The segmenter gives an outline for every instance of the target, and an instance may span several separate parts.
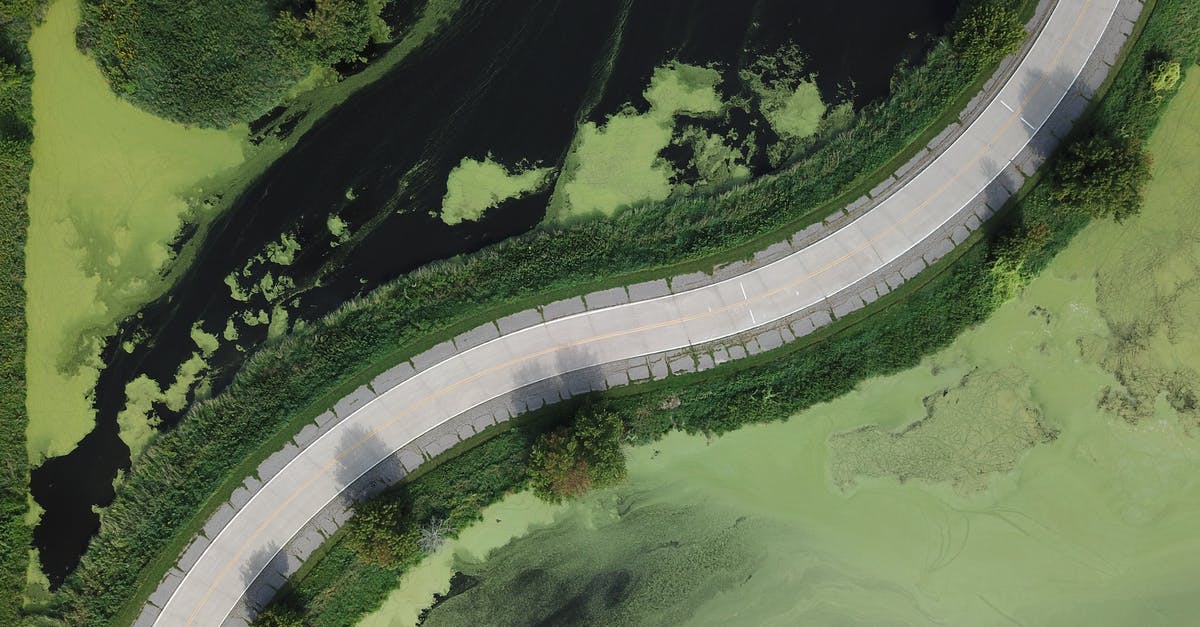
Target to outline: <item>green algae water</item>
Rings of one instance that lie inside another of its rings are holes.
[[[454,591],[425,615],[425,625],[566,623],[647,624],[1188,624],[1200,608],[1195,585],[1200,570],[1200,417],[1195,400],[1200,379],[1200,224],[1194,219],[1200,181],[1187,173],[1200,156],[1200,79],[1194,71],[1173,103],[1151,145],[1157,163],[1144,214],[1124,224],[1098,223],[1088,228],[1016,299],[918,368],[870,381],[842,399],[800,413],[786,423],[752,426],[715,439],[677,434],[629,452],[629,482],[566,506],[551,507],[519,494],[494,507],[461,546],[451,546],[404,579],[403,585],[365,625],[412,625],[435,592],[446,594],[451,572],[460,572]],[[522,536],[492,550],[521,527]]]
[[[1194,594],[1200,567],[1200,416],[1195,400],[1200,378],[1200,225],[1194,218],[1200,182],[1188,173],[1200,155],[1200,78],[1193,70],[1151,143],[1156,170],[1143,215],[1124,224],[1098,223],[1088,228],[1019,297],[916,369],[867,382],[842,399],[800,413],[786,423],[752,426],[715,439],[677,434],[629,452],[629,482],[558,508],[518,494],[502,503],[503,521],[486,514],[463,546],[449,547],[412,574],[366,625],[412,625],[435,593],[447,594],[451,572],[460,572],[454,591],[427,613],[424,625],[567,623],[646,624],[1023,624],[1170,625],[1191,623],[1200,605]],[[508,535],[523,528],[528,532],[494,550]],[[495,527],[488,542],[477,529]]]

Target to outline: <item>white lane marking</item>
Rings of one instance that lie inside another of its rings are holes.
[[[998,102],[1008,110],[1011,112],[1015,112],[1015,110],[1005,102],[1003,100],[999,99],[998,98]]]
[[[744,300],[749,301],[745,288],[741,281],[739,281],[739,286],[741,290]],[[754,324],[757,324],[757,322],[751,307],[747,304],[747,309]]]
[[[1038,127],[1036,127],[1028,121],[1022,116],[1019,116],[1021,121],[1030,129],[1036,131]]]

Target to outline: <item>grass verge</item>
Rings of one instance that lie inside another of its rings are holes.
[[[4,472],[0,474],[0,624],[16,625],[20,620],[32,534],[27,524],[29,470],[25,448],[26,413],[25,408],[25,333],[24,250],[28,217],[26,201],[31,160],[32,121],[31,98],[32,65],[27,46],[32,27],[41,14],[43,3],[35,0],[0,3],[0,454],[5,459]]]

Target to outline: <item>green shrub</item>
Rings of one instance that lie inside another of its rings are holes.
[[[982,3],[970,10],[961,21],[952,39],[954,50],[969,67],[984,67],[995,63],[1004,57],[1018,50],[1026,35],[1023,24],[1015,10],[1000,3]]]
[[[600,410],[586,410],[578,416],[573,424],[543,435],[533,447],[530,458],[530,486],[539,497],[552,502],[556,502],[581,496],[591,489],[611,486],[624,480],[626,471],[624,454],[621,448],[623,433],[621,418],[613,412]]]
[[[1148,73],[1148,77],[1151,90],[1157,94],[1161,94],[1174,91],[1177,87],[1182,75],[1182,70],[1179,62],[1171,60],[1159,60],[1153,64]]]
[[[1094,217],[1109,217],[1120,221],[1139,212],[1142,204],[1144,189],[1150,178],[1150,157],[1140,139],[1121,140],[1098,134],[1094,134],[1086,138],[1072,142],[1065,150],[1053,170],[1054,199],[1068,207],[1085,212]]]
[[[347,527],[347,541],[349,546],[354,549],[361,559],[384,566],[389,566],[417,559],[420,555],[418,544],[420,533],[398,501],[374,501],[356,510],[356,515]]]
[[[300,53],[301,57],[323,65],[328,65],[356,59],[359,52],[365,48],[371,38],[373,19],[378,19],[378,12],[373,16],[368,2],[355,0],[317,0],[299,16],[297,7],[293,6],[291,10],[281,12],[277,20],[277,26],[283,34],[285,43]]]
[[[256,624],[266,627],[307,627],[308,623],[304,619],[301,611],[291,606],[284,604],[275,604],[268,608],[259,615],[256,620]]]
[[[382,4],[375,0],[296,0],[282,5],[272,0],[84,0],[82,22],[78,31],[79,45],[93,56],[115,90],[139,106],[160,116],[185,123],[221,127],[257,118],[274,106],[289,88],[313,66],[353,59],[367,44]]]

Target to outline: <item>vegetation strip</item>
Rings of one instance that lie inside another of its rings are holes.
[[[1091,218],[1085,207],[1065,208],[1054,198],[1064,191],[1058,174],[1076,169],[1070,160],[1074,151],[1067,151],[1053,167],[1051,176],[1034,185],[956,260],[945,259],[928,277],[928,283],[884,298],[878,311],[856,313],[807,346],[785,349],[790,358],[747,366],[730,365],[699,375],[668,380],[647,394],[644,388],[606,395],[608,409],[623,415],[627,432],[635,441],[646,442],[673,428],[719,434],[747,423],[782,419],[803,408],[837,397],[866,377],[890,373],[916,365],[923,356],[948,344],[959,332],[984,319],[1011,294],[1011,268],[1018,267],[1016,287],[1037,273]],[[1090,120],[1076,131],[1082,146],[1096,136],[1113,136],[1136,142],[1148,136],[1172,91],[1155,90],[1152,85],[1159,60],[1188,66],[1195,63],[1200,32],[1200,13],[1185,0],[1160,0],[1144,9],[1136,37]],[[285,625],[300,621],[320,625],[349,624],[381,602],[375,591],[395,586],[406,564],[381,562],[355,552],[355,542],[335,541],[319,561],[307,564],[303,576],[260,618],[260,624]],[[480,492],[467,488],[430,507],[429,501],[396,523],[418,527],[426,522],[419,515],[444,516],[461,503],[478,508]],[[425,474],[362,507],[368,511],[392,500],[403,508],[413,492],[424,491]],[[495,452],[478,446],[459,456],[465,467],[487,462]],[[514,436],[507,430],[500,435],[509,446]],[[348,528],[360,533],[362,523],[353,520]],[[508,451],[506,460],[529,456]],[[508,489],[517,489],[526,484],[516,480]]]
[[[935,46],[924,67],[904,73],[897,81],[894,97],[864,113],[855,127],[821,138],[812,156],[787,172],[712,200],[687,199],[628,212],[608,222],[596,222],[534,234],[470,257],[417,272],[298,336],[267,348],[248,366],[228,395],[198,408],[178,430],[160,436],[133,469],[82,566],[67,584],[61,611],[74,611],[94,622],[108,622],[139,587],[146,595],[199,525],[197,521],[180,531],[203,502],[211,512],[230,492],[212,493],[229,476],[228,491],[258,464],[247,456],[255,450],[270,452],[289,437],[288,425],[301,425],[340,397],[356,371],[366,380],[383,368],[361,373],[360,363],[385,364],[420,351],[420,339],[494,318],[500,308],[520,310],[515,304],[551,300],[546,294],[576,292],[589,281],[628,282],[640,272],[652,276],[666,259],[691,259],[694,265],[732,242],[746,244],[770,232],[790,232],[829,197],[862,187],[861,173],[888,161],[914,138],[930,132],[930,126],[963,96],[962,86],[984,73],[980,68],[963,66],[949,42]],[[786,211],[765,211],[769,198],[781,198]],[[125,605],[125,621],[137,607]],[[631,241],[645,241],[647,246],[628,247]],[[265,438],[275,443],[268,447],[259,446]]]
[[[31,166],[32,115],[31,94],[32,67],[27,45],[33,24],[39,19],[43,6],[38,0],[0,3],[0,172],[0,331],[0,449],[6,461],[6,470],[0,480],[0,624],[15,625],[20,622],[32,534],[27,522],[29,469],[25,447],[26,412],[25,407],[25,277],[24,252],[28,215],[25,203]]]

